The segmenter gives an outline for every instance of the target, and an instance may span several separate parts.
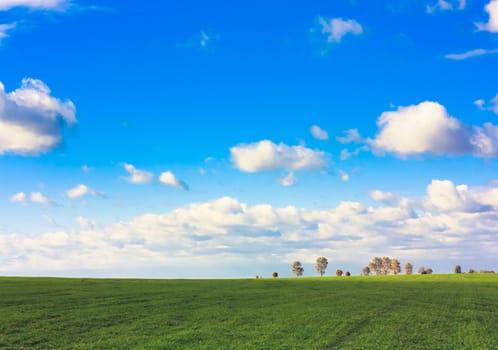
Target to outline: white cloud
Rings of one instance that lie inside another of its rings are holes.
[[[187,184],[183,181],[178,179],[172,172],[168,171],[161,173],[159,180],[162,184],[172,186],[185,191],[188,191],[189,188]]]
[[[87,165],[85,163],[81,168],[82,171],[86,173],[93,172],[91,171],[95,170],[95,168]]]
[[[47,206],[50,205],[56,205],[56,202],[48,198],[40,192],[31,192],[29,196],[24,192],[21,192],[14,194],[10,199],[11,202],[16,203],[27,204],[28,202],[34,204],[38,204]]]
[[[85,230],[94,229],[96,226],[96,221],[94,220],[89,219],[82,216],[77,216],[75,219],[76,223],[80,226],[81,229]]]
[[[30,195],[30,199],[31,203],[33,203],[47,206],[49,205],[53,205],[56,203],[55,202],[51,200],[44,195],[40,192],[32,192]]]
[[[448,59],[455,60],[463,60],[474,57],[498,53],[498,49],[477,49],[469,51],[463,53],[455,54],[446,54],[444,57]]]
[[[474,101],[474,105],[476,105],[480,110],[484,110],[485,109],[484,106],[486,102],[482,99],[479,99]]]
[[[293,172],[289,172],[288,174],[284,176],[279,178],[279,182],[282,186],[286,187],[293,186],[296,182],[297,180]]]
[[[486,101],[483,99],[479,99],[473,102],[480,110],[488,110],[492,111],[496,114],[498,114],[498,93],[496,96],[491,99],[487,105]]]
[[[328,140],[329,138],[328,132],[317,125],[312,125],[310,129],[310,131],[313,137],[318,140]]]
[[[339,173],[341,181],[346,182],[348,182],[350,178],[349,174],[342,170],[339,170]]]
[[[201,47],[204,48],[208,45],[211,39],[210,36],[203,31],[201,31],[200,34],[200,42],[199,42]]]
[[[442,11],[461,10],[465,9],[466,5],[466,0],[438,0],[437,4],[431,5],[427,5],[426,8],[426,12],[429,13],[433,13],[437,11],[438,10]]]
[[[94,221],[79,216],[75,221],[82,227],[81,231],[58,231],[35,235],[15,234],[0,235],[0,268],[3,274],[64,274],[117,275],[122,274],[146,276],[160,268],[164,277],[177,274],[188,276],[194,269],[197,276],[213,276],[213,266],[226,269],[228,261],[235,272],[225,272],[225,276],[257,275],[266,266],[266,273],[274,271],[276,266],[286,266],[294,257],[298,257],[306,264],[312,264],[318,255],[327,256],[331,262],[345,262],[357,272],[375,255],[390,255],[417,264],[430,260],[438,271],[450,271],[456,260],[448,260],[448,256],[459,261],[473,261],[482,264],[496,261],[498,246],[496,231],[498,223],[498,183],[480,187],[461,185],[456,186],[449,180],[434,180],[427,188],[427,196],[402,200],[390,192],[371,191],[372,198],[385,204],[377,206],[368,206],[359,202],[345,201],[334,207],[323,209],[306,209],[293,206],[275,207],[268,204],[249,205],[233,198],[225,197],[201,203],[195,203],[161,214],[144,214],[126,222],[97,226]],[[410,206],[417,202],[423,203],[414,210]]]
[[[281,143],[278,145],[268,140],[264,140],[259,142],[247,144],[240,144],[230,149],[231,155],[231,160],[235,167],[242,171],[251,173],[281,169],[289,171],[294,171],[310,169],[322,170],[327,166],[326,154],[321,151],[309,149],[304,146],[291,146]]]
[[[125,163],[123,165],[124,169],[128,172],[130,176],[125,178],[125,180],[131,183],[136,184],[146,184],[152,182],[152,181],[154,177],[153,173],[137,169],[136,167],[131,164]]]
[[[357,21],[350,19],[335,18],[329,19],[322,17],[318,17],[318,21],[321,28],[321,33],[327,35],[327,39],[328,43],[339,43],[345,35],[349,34],[358,35],[363,33],[363,29],[361,25]]]
[[[12,23],[8,24],[0,24],[0,41],[5,38],[9,36],[8,33],[11,30],[15,28],[16,28],[16,23]]]
[[[0,154],[9,153],[28,155],[35,155],[46,152],[58,145],[62,139],[62,130],[65,125],[73,126],[76,122],[75,114],[76,110],[74,104],[69,100],[63,101],[51,96],[51,91],[42,81],[30,78],[22,79],[22,87],[6,94],[3,84],[0,83]]]
[[[11,195],[10,201],[14,203],[19,203],[26,204],[27,200],[27,197],[25,193],[24,192],[21,192],[17,193],[12,196]]]
[[[0,3],[0,11],[5,11],[17,7],[23,7],[31,9],[46,10],[58,10],[63,8],[68,5],[68,1],[64,0],[2,0]]]
[[[395,111],[384,112],[378,119],[377,124],[380,130],[375,139],[369,141],[370,145],[377,151],[384,151],[394,153],[401,157],[412,155],[427,153],[444,154],[460,154],[470,152],[472,148],[465,128],[459,121],[448,114],[445,107],[436,102],[423,102],[419,104],[406,107],[400,107]]]
[[[490,158],[494,158],[498,157],[498,125],[494,125],[490,123],[486,123],[481,127],[474,127],[472,135],[470,141],[472,145],[474,154],[481,157]]]
[[[84,184],[80,184],[72,188],[65,191],[67,197],[72,199],[82,197],[88,195],[96,196],[96,192],[91,189],[85,185]]]
[[[498,32],[498,0],[490,0],[490,2],[485,6],[485,10],[489,15],[489,19],[487,23],[477,23],[476,25],[477,29],[483,31],[487,31],[495,33]]]
[[[340,136],[336,137],[336,140],[341,143],[345,144],[352,143],[359,143],[363,142],[363,139],[359,133],[358,129],[350,129],[344,131],[344,136]]]

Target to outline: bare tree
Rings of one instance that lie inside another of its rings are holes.
[[[291,266],[292,268],[292,273],[296,275],[297,277],[302,276],[304,272],[304,267],[303,269],[302,265],[300,261],[294,261]]]
[[[327,258],[323,257],[318,257],[316,260],[316,264],[315,268],[318,273],[322,276],[325,274],[326,269],[328,265],[328,261]]]
[[[404,267],[405,270],[405,274],[408,275],[412,275],[413,271],[413,265],[411,263],[407,262]]]
[[[364,276],[368,276],[370,273],[370,268],[368,266],[364,266],[366,267],[363,267],[362,271],[362,275]]]
[[[382,272],[382,259],[379,257],[374,257],[368,266],[370,270],[371,271],[375,273],[376,275],[380,275]]]
[[[340,277],[341,276],[343,275],[343,271],[341,269],[337,269],[336,272],[336,276]]]
[[[460,274],[461,272],[461,266],[458,264],[457,264],[454,269],[454,271],[456,274]]]
[[[396,275],[401,272],[401,268],[400,263],[398,260],[399,259],[392,259],[390,263],[390,269],[393,274]]]

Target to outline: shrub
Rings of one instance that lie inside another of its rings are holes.
[[[336,276],[340,277],[341,276],[343,275],[343,271],[341,269],[337,269],[336,272]]]
[[[278,277],[278,273],[277,272],[273,272],[272,275],[273,278],[277,278]]]
[[[364,276],[368,276],[370,273],[370,268],[368,266],[364,266],[366,267],[363,267],[362,271],[362,275]]]
[[[475,273],[476,271],[474,269],[470,268],[468,272],[469,273]]]
[[[348,277],[352,275],[351,274],[348,270],[345,275]]]

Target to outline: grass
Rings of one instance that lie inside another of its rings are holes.
[[[498,274],[427,275],[374,277],[340,277],[246,280],[137,280],[26,278],[0,278],[0,349],[496,349],[498,342]]]

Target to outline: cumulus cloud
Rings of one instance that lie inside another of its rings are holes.
[[[124,163],[123,166],[125,170],[129,173],[129,177],[125,177],[124,179],[129,182],[133,184],[146,184],[152,182],[154,177],[153,173],[142,170],[137,169],[134,165],[126,163]]]
[[[313,137],[318,140],[328,140],[329,138],[328,132],[317,125],[312,125],[310,129],[310,131]]]
[[[429,13],[433,13],[439,10],[442,11],[461,10],[465,9],[466,5],[466,0],[438,0],[437,4],[431,5],[427,5],[426,8],[426,12]]]
[[[160,174],[159,180],[162,184],[172,186],[185,191],[188,191],[189,188],[187,184],[183,181],[178,179],[173,173],[169,171],[166,171]]]
[[[231,160],[235,167],[242,171],[252,173],[282,169],[289,171],[307,170],[311,169],[318,170],[323,170],[327,164],[326,154],[321,151],[310,149],[300,145],[296,146],[289,146],[283,143],[276,144],[268,140],[264,140],[259,142],[247,144],[240,144],[230,149],[231,156]]]
[[[472,149],[466,130],[460,122],[448,114],[445,107],[435,102],[423,102],[419,104],[406,107],[399,107],[397,111],[392,111],[384,112],[378,119],[377,124],[380,130],[375,139],[370,141],[371,146],[376,150],[395,153],[401,157],[405,157],[409,155],[423,154],[429,152],[437,154],[460,154],[468,152]]]
[[[62,140],[62,133],[64,126],[73,126],[76,122],[75,114],[76,110],[74,105],[70,100],[64,101],[51,96],[51,90],[42,81],[30,78],[22,79],[21,87],[9,93],[5,92],[4,86],[0,82],[0,154],[11,153],[25,155],[35,155],[46,152],[58,145]]]
[[[456,54],[446,54],[444,57],[448,59],[455,60],[463,60],[474,57],[498,53],[498,49],[476,49],[462,53]]]
[[[476,157],[491,158],[498,157],[498,126],[487,122],[481,126],[472,126],[466,125],[449,114],[444,106],[436,102],[427,101],[414,105],[398,107],[396,111],[387,111],[381,114],[377,121],[378,131],[374,138],[360,139],[364,144],[353,151],[345,149],[341,151],[341,160],[345,160],[354,155],[358,155],[360,151],[369,150],[376,154],[392,153],[403,159],[412,156],[420,156],[425,154],[446,155],[471,155]],[[485,107],[485,100],[478,100],[474,102],[480,109],[489,109],[498,112],[497,104],[498,96],[490,101],[491,107]],[[353,142],[357,137],[349,137],[350,131],[346,131],[346,137],[341,138],[341,142]]]
[[[343,37],[347,35],[347,34],[358,35],[363,33],[363,27],[356,21],[351,19],[335,18],[330,19],[322,17],[318,17],[318,22],[321,28],[321,33],[327,35],[327,43],[340,43]]]
[[[68,4],[68,0],[2,0],[0,3],[0,11],[5,11],[17,7],[23,7],[31,9],[40,10],[58,10],[63,8]]]
[[[72,199],[81,197],[89,195],[95,196],[96,194],[97,193],[87,186],[83,184],[79,184],[79,185],[65,191],[67,197]]]
[[[490,2],[485,6],[485,10],[489,15],[489,17],[488,22],[484,23],[476,23],[476,25],[477,29],[483,31],[487,31],[495,33],[498,32],[498,0],[490,0]]]
[[[277,207],[267,204],[249,205],[234,198],[224,197],[205,202],[195,203],[161,214],[145,214],[125,222],[97,226],[94,221],[79,216],[75,221],[82,227],[81,231],[58,231],[35,235],[15,234],[0,235],[0,267],[5,274],[73,274],[83,270],[93,274],[106,270],[106,275],[115,275],[123,271],[137,271],[142,276],[159,267],[169,267],[163,271],[181,270],[187,272],[199,268],[198,276],[212,276],[213,269],[202,270],[202,266],[226,266],[227,261],[237,269],[236,275],[253,275],[266,264],[287,266],[288,262],[298,257],[305,263],[313,264],[316,255],[326,255],[330,261],[347,262],[358,270],[375,255],[390,255],[416,263],[431,260],[447,266],[449,272],[454,263],[448,260],[448,256],[458,259],[473,259],[482,263],[496,261],[498,246],[496,231],[498,223],[498,184],[475,187],[454,184],[447,180],[434,180],[427,186],[427,194],[420,198],[404,199],[390,192],[372,191],[369,195],[381,205],[370,206],[354,201],[345,201],[327,209],[309,209],[293,206]],[[414,211],[411,205],[416,202],[422,203]],[[269,266],[267,274],[275,267]]]

